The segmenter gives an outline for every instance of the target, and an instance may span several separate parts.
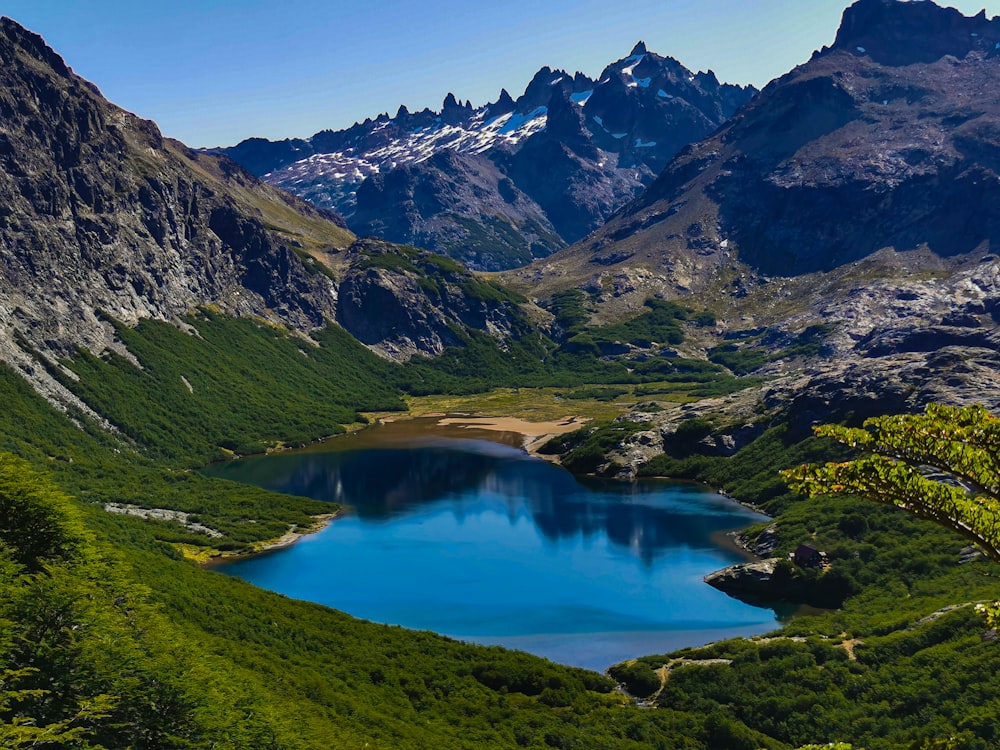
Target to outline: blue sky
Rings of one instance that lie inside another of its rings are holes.
[[[249,136],[304,137],[324,128],[338,129],[405,104],[413,111],[428,106],[437,110],[448,91],[477,105],[495,99],[502,86],[519,96],[535,71],[543,65],[597,75],[605,65],[626,55],[639,38],[653,51],[674,57],[692,70],[714,69],[720,80],[761,85],[807,59],[813,50],[833,41],[846,0],[630,0],[626,3],[597,0],[506,0],[502,3],[467,0],[352,0],[175,0],[153,3],[119,0],[3,0],[1,11],[44,37],[78,73],[96,83],[110,100],[159,124],[164,133],[194,146],[230,145]],[[1000,0],[959,0],[947,3],[970,15],[985,7],[989,16],[1000,14]]]

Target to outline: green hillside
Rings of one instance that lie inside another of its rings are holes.
[[[277,382],[262,373],[259,392],[226,387],[253,380],[234,363],[272,356],[254,363],[264,373],[282,373],[308,384],[305,373],[323,374],[331,414],[354,414],[341,406],[366,382],[376,398],[386,398],[386,386],[374,387],[381,363],[358,358],[352,375],[337,370],[339,334],[328,330],[309,351],[326,371],[295,351],[286,370],[276,370],[291,340],[250,323],[202,317],[196,346],[217,346],[215,398],[182,403],[187,386],[174,387],[182,372],[197,390],[202,386],[200,360],[163,354],[187,335],[155,324],[122,334],[141,355],[142,370],[125,361],[79,358],[68,364],[81,374],[96,373],[73,384],[96,405],[107,405],[122,433],[108,435],[75,413],[75,423],[50,407],[9,369],[0,370],[0,395],[8,407],[0,418],[0,505],[5,521],[0,537],[3,582],[0,618],[5,669],[0,698],[4,747],[167,747],[171,748],[482,747],[649,747],[641,738],[660,737],[662,747],[699,747],[703,721],[688,714],[637,710],[600,675],[497,648],[466,646],[440,636],[365,623],[328,609],[275,595],[185,562],[170,543],[207,543],[177,525],[105,513],[100,507],[107,501],[186,510],[226,535],[212,545],[237,549],[330,509],[329,504],[256,490],[190,472],[184,465],[212,448],[204,437],[214,425],[238,424],[244,399],[262,398],[262,408],[279,412],[260,393]],[[171,417],[175,429],[140,434],[131,428],[152,412]],[[199,414],[209,428],[174,437]],[[288,422],[267,426],[275,435],[299,416],[291,413]],[[321,404],[319,392],[298,414]]]
[[[275,328],[202,311],[188,319],[189,332],[155,322],[118,330],[136,361],[80,355],[62,364],[76,375],[62,380],[117,427],[114,433],[97,428],[81,413],[58,413],[11,370],[0,369],[0,470],[2,585],[0,639],[4,666],[0,707],[4,747],[325,748],[792,748],[810,741],[840,740],[877,750],[931,738],[959,737],[967,748],[991,747],[999,654],[969,606],[929,621],[926,616],[948,606],[996,597],[992,565],[982,559],[958,566],[962,540],[932,525],[859,501],[805,501],[790,494],[776,475],[779,468],[836,454],[814,439],[798,443],[779,425],[730,458],[665,455],[647,465],[645,472],[701,479],[770,510],[780,529],[780,554],[807,538],[829,550],[836,574],[815,585],[845,607],[792,620],[777,640],[734,641],[618,665],[611,674],[656,708],[639,706],[600,675],[501,649],[464,645],[436,635],[370,624],[316,605],[293,601],[198,567],[183,558],[177,547],[239,551],[308,523],[331,506],[202,476],[190,467],[229,452],[311,440],[337,431],[364,410],[401,408],[399,398],[418,376],[449,375],[445,361],[394,365],[375,358],[333,326],[308,341]],[[592,355],[567,352],[560,343],[537,337],[538,356],[532,362],[527,349],[500,375],[490,365],[500,355],[484,340],[465,365],[480,383],[560,378],[559,357]],[[214,539],[176,523],[105,513],[108,502],[178,510],[223,535]],[[560,440],[559,450],[600,452],[637,427],[624,423]],[[577,371],[575,384],[616,382],[599,369],[592,379]],[[623,367],[620,362],[589,358],[600,367]]]

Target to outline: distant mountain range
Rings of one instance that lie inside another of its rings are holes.
[[[720,83],[712,72],[693,73],[674,59],[649,52],[641,41],[628,56],[607,66],[597,80],[543,66],[516,100],[503,89],[495,102],[476,108],[448,93],[439,112],[426,109],[412,114],[402,105],[394,117],[384,114],[341,131],[322,131],[309,138],[274,142],[255,138],[216,151],[227,155],[258,176],[319,206],[340,212],[355,233],[426,247],[458,259],[478,270],[493,270],[524,265],[586,235],[651,182],[681,148],[708,135],[756,93],[755,88]]]

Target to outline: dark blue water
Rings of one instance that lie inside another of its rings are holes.
[[[370,434],[355,451],[349,438],[332,441],[339,450],[286,454],[246,460],[213,468],[213,474],[286,492],[349,504],[353,510],[321,532],[283,550],[222,565],[220,570],[282,594],[327,605],[364,619],[434,631],[465,640],[520,648],[564,663],[598,669],[628,658],[775,628],[775,612],[746,605],[703,584],[704,574],[742,559],[721,534],[762,518],[701,486],[653,481],[634,483],[583,480],[514,448],[482,440],[427,437],[373,446]]]

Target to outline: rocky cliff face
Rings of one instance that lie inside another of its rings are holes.
[[[905,252],[926,247],[940,259],[969,259],[996,250],[1000,218],[1000,103],[983,92],[995,90],[1000,80],[1000,21],[966,17],[928,2],[905,3],[894,0],[862,0],[847,10],[835,44],[768,86],[716,134],[682,151],[639,198],[619,212],[597,234],[532,270],[539,277],[562,274],[583,281],[642,266],[654,273],[656,291],[671,294],[718,289],[742,276],[752,286],[759,277],[786,277],[833,270],[887,248]],[[736,283],[729,291],[745,293],[747,284]]]
[[[337,308],[337,322],[358,339],[378,353],[396,360],[407,359],[415,354],[434,355],[442,353],[447,346],[460,346],[466,329],[483,331],[503,342],[515,334],[525,322],[517,300],[492,282],[477,278],[458,263],[421,249],[396,245],[373,239],[363,239],[351,246],[347,252],[348,266],[341,284]]]
[[[234,315],[255,315],[307,331],[335,314],[336,288],[327,277],[310,271],[296,254],[290,233],[302,230],[316,247],[345,244],[350,235],[309,206],[263,185],[228,160],[193,153],[180,144],[163,139],[155,125],[105,102],[95,87],[76,76],[41,39],[6,18],[0,21],[0,193],[0,325],[7,360],[13,355],[12,341],[19,336],[40,348],[63,354],[80,345],[98,351],[111,343],[111,329],[98,319],[98,311],[129,323],[144,317],[175,319],[197,304],[213,304]]]
[[[221,151],[264,178],[317,204],[343,213],[354,231],[404,243],[423,245],[487,270],[514,267],[550,253],[598,227],[611,213],[638,193],[681,147],[711,132],[756,92],[753,88],[721,84],[711,72],[694,74],[674,60],[649,52],[641,42],[629,56],[608,66],[597,80],[543,67],[516,100],[503,90],[497,101],[476,109],[448,94],[439,113],[428,110],[412,113],[402,106],[394,117],[385,114],[342,131],[325,131],[308,138],[275,142],[251,139]]]

